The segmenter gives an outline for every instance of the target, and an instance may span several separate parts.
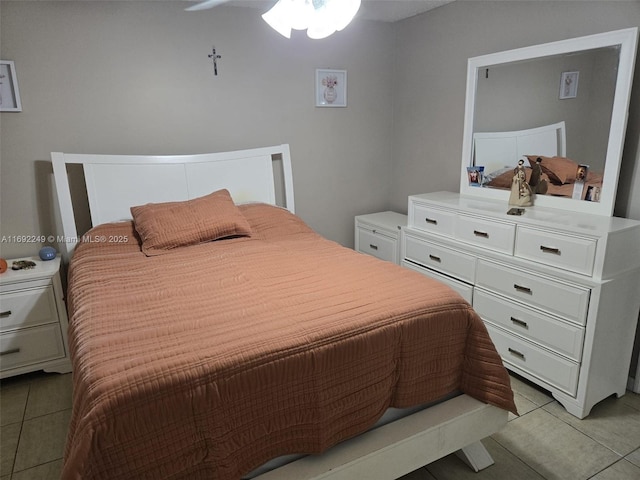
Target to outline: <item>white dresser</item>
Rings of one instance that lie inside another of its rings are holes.
[[[546,388],[572,414],[580,418],[587,416],[594,404],[613,394],[620,396],[625,393],[640,302],[640,221],[540,207],[527,208],[522,216],[507,215],[508,205],[503,201],[479,199],[448,192],[409,196],[407,226],[402,237],[401,253],[403,266],[443,280],[461,293],[482,317],[507,368]]]
[[[0,379],[37,370],[64,373],[71,371],[67,338],[68,321],[59,271],[60,261],[59,257],[50,261],[43,261],[33,258],[25,259],[36,262],[36,268],[15,271],[11,269],[12,261],[8,261],[9,269],[0,275]]]
[[[390,211],[381,212],[357,216],[355,218],[355,250],[364,253],[372,255],[380,259],[390,261],[397,264],[400,264],[400,240],[401,228],[407,224],[407,216],[402,214]]]

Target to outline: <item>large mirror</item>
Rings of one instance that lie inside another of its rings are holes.
[[[528,178],[536,163],[541,168],[543,181],[534,199],[536,205],[611,216],[613,212],[623,147],[639,29],[632,28],[470,58],[468,66],[464,132],[460,190],[461,194],[508,201],[514,170],[520,160],[524,160]]]

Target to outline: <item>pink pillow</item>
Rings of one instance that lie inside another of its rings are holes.
[[[148,257],[168,253],[173,249],[234,236],[251,236],[251,229],[247,221],[233,201],[228,191],[224,189],[212,193],[208,195],[190,200],[178,202],[154,203],[131,207],[135,228],[142,241],[142,250]]]

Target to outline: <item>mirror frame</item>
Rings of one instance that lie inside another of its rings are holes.
[[[468,185],[467,166],[473,166],[473,140],[478,71],[492,66],[612,46],[621,46],[606,157],[602,191],[600,202],[595,202],[543,195],[535,195],[534,205],[609,216],[613,215],[626,129],[638,38],[638,27],[564,40],[479,56],[468,59],[464,130],[460,179],[460,195],[503,200],[507,206],[510,191]]]

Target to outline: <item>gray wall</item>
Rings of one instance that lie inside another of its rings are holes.
[[[391,205],[393,209],[406,212],[408,195],[440,190],[458,191],[459,185],[458,173],[461,159],[467,58],[520,47],[640,25],[640,1],[604,1],[457,1],[398,24],[397,36],[393,139],[394,173],[391,191]],[[621,176],[615,214],[640,219],[640,172],[638,167],[640,128],[640,69],[637,61]]]
[[[201,153],[291,143],[297,212],[322,235],[346,245],[353,245],[353,216],[387,208],[391,173],[392,71],[383,60],[393,58],[394,26],[380,22],[356,21],[349,28],[323,41],[312,41],[299,31],[289,41],[269,28],[260,17],[261,10],[225,6],[201,12],[185,12],[182,2],[15,2],[1,2],[0,58],[15,61],[23,108],[21,113],[1,113],[1,235],[58,235],[52,202],[50,152],[157,154]],[[348,108],[315,108],[315,68],[335,68],[348,70]],[[2,257],[37,254],[40,244],[2,243]],[[208,56],[214,44],[221,56],[217,78]]]
[[[349,247],[353,241],[353,215],[390,208],[406,212],[407,195],[438,190],[457,190],[463,125],[466,63],[468,57],[549,41],[640,25],[640,1],[492,2],[459,0],[422,15],[394,24],[356,20],[342,32],[321,41],[309,41],[301,31],[288,41],[269,29],[254,9],[223,7],[197,13],[184,12],[182,2],[0,2],[0,59],[15,60],[24,112],[0,114],[0,225],[2,235],[34,235],[56,233],[48,157],[51,151],[106,153],[191,153],[243,148],[289,142],[292,150],[297,212],[318,232]],[[640,219],[640,76],[636,73],[616,213]],[[314,69],[326,67],[348,69],[348,108],[314,108]],[[0,254],[6,257],[34,254],[40,245],[4,243]],[[222,56],[219,77],[214,76],[207,55],[214,44]]]

